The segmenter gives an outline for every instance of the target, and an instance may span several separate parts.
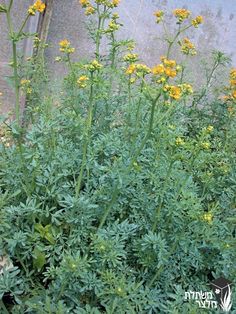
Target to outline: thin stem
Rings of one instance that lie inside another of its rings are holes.
[[[20,88],[18,72],[17,52],[16,43],[15,41],[14,41],[12,42],[13,56],[13,69],[15,86],[15,114],[17,122],[18,128],[20,125]]]
[[[179,29],[175,36],[172,40],[168,40],[169,42],[169,44],[167,52],[167,60],[170,56],[170,53],[173,45],[181,33],[185,31],[191,27],[193,25],[189,25],[181,29],[180,30],[180,26],[179,24]]]
[[[29,13],[26,18],[22,24],[22,25],[18,33],[18,36],[20,36],[28,20],[30,16]]]
[[[82,161],[79,176],[76,186],[76,198],[78,197],[80,192],[83,175],[86,164],[87,156],[87,152],[90,141],[90,135],[92,123],[93,115],[93,96],[94,92],[93,81],[93,74],[91,74],[90,97],[89,95],[89,109],[86,123],[85,136],[82,154]]]
[[[18,128],[20,125],[20,97],[19,99],[20,93],[20,89],[18,73],[17,51],[17,48],[15,38],[13,38],[14,33],[12,21],[11,16],[11,9],[13,4],[13,0],[11,0],[7,11],[6,14],[7,18],[7,22],[10,36],[12,42],[13,62],[13,74],[14,78],[15,98],[15,115],[17,122]]]
[[[161,93],[160,92],[154,100],[153,100],[152,104],[148,130],[139,147],[134,155],[131,160],[129,165],[124,172],[124,174],[128,174],[133,167],[133,165],[139,155],[150,137],[152,131],[154,119],[155,110],[156,104],[158,100],[161,95]],[[119,189],[119,182],[117,182],[113,191],[112,195],[111,200],[103,214],[102,218],[98,227],[98,229],[102,228],[107,218],[110,213],[113,206],[119,195],[120,190]]]
[[[96,51],[95,56],[96,54],[96,58],[99,62],[100,58],[100,44],[101,36],[100,31],[101,33],[101,27],[102,19],[99,8],[99,4],[97,4],[98,20],[98,24],[96,34],[96,42],[95,40],[96,46]]]
[[[136,114],[135,129],[135,133],[134,131],[136,138],[137,136],[137,131],[139,126],[140,110],[142,98],[142,95],[144,87],[145,81],[144,83],[144,78],[143,76],[140,90],[140,97],[139,97],[137,109]]]

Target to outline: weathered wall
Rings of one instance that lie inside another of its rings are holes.
[[[234,65],[236,65],[236,1],[234,0],[168,0],[121,0],[121,4],[117,10],[121,17],[121,21],[125,27],[120,31],[119,36],[123,38],[131,38],[137,41],[137,51],[145,62],[150,66],[159,61],[159,57],[165,53],[166,47],[160,39],[163,35],[161,26],[156,24],[153,12],[158,9],[163,9],[166,13],[171,29],[175,21],[171,13],[174,8],[183,7],[187,8],[192,11],[194,15],[203,15],[205,20],[204,25],[199,28],[192,31],[187,35],[195,42],[200,52],[199,55],[191,59],[194,71],[195,78],[200,79],[199,60],[204,59],[209,61],[209,52],[214,49],[219,49],[231,55]],[[61,80],[66,71],[62,64],[56,63],[53,61],[58,54],[58,42],[65,38],[69,39],[76,50],[74,57],[76,59],[87,58],[93,55],[94,48],[88,37],[85,25],[86,18],[80,5],[78,0],[54,0],[52,16],[49,31],[48,41],[51,47],[47,50],[46,56],[53,80],[52,85]],[[12,95],[7,86],[4,77],[10,73],[8,63],[11,57],[11,50],[7,40],[5,24],[5,18],[2,13],[0,16],[0,36],[1,40],[0,51],[0,90],[4,95],[4,102],[5,108],[12,104]],[[27,0],[15,0],[14,11],[15,24],[19,25],[29,5],[33,1]],[[172,57],[180,58],[180,54],[175,51]]]
[[[1,41],[0,48],[0,91],[2,94],[0,101],[1,106],[0,108],[0,112],[5,112],[12,108],[14,99],[12,89],[7,81],[7,76],[12,76],[12,70],[9,66],[9,63],[12,59],[12,52],[11,45],[8,39],[8,31],[6,25],[6,18],[5,14],[0,14],[0,43]],[[12,14],[14,21],[14,28],[17,30],[20,26],[26,14],[27,9],[32,2],[32,0],[18,0],[14,2]],[[19,44],[19,50],[22,50],[22,48],[26,47],[26,43],[22,40]],[[26,27],[26,31],[31,27],[32,21],[31,19]],[[6,1],[0,0],[1,5],[10,1],[8,0]]]
[[[196,71],[199,69],[199,63],[201,59],[209,60],[209,55],[212,50],[217,49],[224,51],[231,56],[234,64],[236,64],[236,0],[208,0],[204,1],[194,0],[122,0],[120,5],[117,10],[125,27],[119,33],[120,37],[127,38],[133,38],[137,43],[137,51],[145,62],[150,66],[159,61],[159,57],[166,53],[166,46],[160,38],[163,36],[162,27],[156,24],[153,12],[158,9],[164,10],[170,25],[169,29],[172,29],[175,24],[175,19],[172,15],[173,9],[183,7],[192,11],[194,15],[203,15],[205,20],[203,25],[196,29],[191,30],[188,35],[196,45],[200,52],[197,56],[191,59],[193,67]],[[56,0],[54,6],[48,40],[53,47],[47,51],[47,56],[52,73],[60,73],[59,77],[61,78],[65,72],[63,65],[53,63],[55,57],[58,53],[58,42],[65,38],[69,39],[76,50],[75,58],[82,58],[92,56],[94,49],[88,38],[85,25],[87,19],[84,15],[78,0]],[[179,53],[174,52],[173,57],[180,58]]]

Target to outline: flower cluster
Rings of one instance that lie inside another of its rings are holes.
[[[229,87],[226,89],[229,91],[228,95],[224,96],[223,99],[227,101],[231,101],[236,102],[236,68],[232,68],[234,69],[231,69],[229,79]],[[231,115],[233,113],[235,109],[231,106],[227,108],[229,109],[228,110]]]
[[[203,17],[201,16],[197,16],[196,18],[192,20],[192,25],[196,28],[198,28],[199,25],[203,23]]]
[[[43,13],[46,7],[45,2],[44,4],[41,0],[37,0],[33,5],[29,7],[28,12],[29,15],[33,15],[33,17],[36,13],[37,12]]]
[[[181,137],[177,137],[175,141],[175,145],[178,146],[182,146],[186,143],[185,142]]]
[[[168,93],[169,97],[175,100],[179,100],[182,96],[187,95],[185,96],[192,94],[193,92],[192,86],[189,84],[183,83],[185,84],[180,84],[176,86],[174,85],[166,85],[163,87],[163,91]]]
[[[179,23],[181,23],[185,20],[190,16],[190,11],[186,9],[175,9],[173,12],[174,16],[177,18]]]
[[[90,16],[88,15],[93,15],[96,11],[96,10],[92,5],[88,5],[90,6],[87,6],[85,11],[85,15]]]
[[[138,59],[138,55],[134,53],[129,53],[123,57],[123,60],[128,63],[133,63],[137,61]]]
[[[125,74],[126,73],[128,75],[136,74],[138,76],[144,77],[146,75],[150,73],[151,73],[151,69],[147,66],[144,64],[130,64],[126,70]]]
[[[180,87],[183,94],[185,95],[189,95],[193,93],[193,90],[192,85],[185,83],[182,84],[178,86]]]
[[[30,85],[31,83],[31,81],[27,79],[21,79],[20,84],[21,88],[28,94],[31,94],[32,93],[32,89]]]
[[[180,69],[181,68],[177,65],[175,60],[170,60],[164,57],[161,57],[161,59],[162,63],[154,66],[152,69],[152,73],[156,76],[161,76],[157,82],[159,83],[163,83],[165,82],[167,78],[172,78],[176,77],[177,73]]]
[[[80,0],[79,2],[82,7],[85,8],[86,8],[85,13],[86,15],[90,15],[94,14],[96,10],[93,6],[89,0]],[[98,5],[103,5],[109,8],[114,8],[118,6],[120,2],[120,0],[110,0],[112,1],[106,0],[95,0],[95,3]]]
[[[117,18],[118,20],[119,16],[116,12],[115,14],[113,14],[110,23],[109,21],[108,27],[105,31],[105,33],[113,33],[118,30],[119,30],[119,29],[121,25],[122,24],[117,23]]]
[[[184,54],[189,55],[196,55],[196,48],[194,44],[187,38],[184,38],[182,43],[181,44],[181,50]]]
[[[12,140],[11,135],[9,131],[5,126],[1,125],[0,130],[0,144],[4,145],[6,147],[10,147],[12,144]]]
[[[210,142],[201,142],[201,148],[202,148],[206,150],[210,149],[211,145]]]
[[[161,22],[163,20],[164,12],[161,10],[156,10],[158,11],[154,12],[154,16],[156,17],[156,22],[157,24]]]
[[[66,39],[65,39],[61,41],[60,40],[59,47],[60,45],[60,50],[61,52],[69,54],[74,53],[75,49],[76,48],[71,47],[71,43]]]
[[[175,100],[179,100],[181,98],[182,94],[181,88],[178,86],[173,86],[167,85],[164,87],[164,91],[167,91],[169,93],[169,97]]]
[[[77,81],[77,83],[80,89],[81,88],[85,88],[87,85],[87,81],[90,79],[85,75],[83,75],[79,77]]]
[[[85,70],[86,68],[89,72],[93,72],[98,71],[103,67],[102,64],[100,64],[97,60],[93,60],[92,62],[86,65],[85,66]]]
[[[201,218],[202,218],[202,220],[210,224],[212,223],[213,219],[213,214],[209,212],[208,212],[204,214],[203,214]]]

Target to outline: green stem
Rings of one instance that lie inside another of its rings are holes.
[[[135,129],[135,137],[137,137],[138,127],[139,127],[140,111],[141,103],[143,90],[144,88],[144,78],[143,76],[140,90],[140,97],[139,97],[137,109],[136,114]]]
[[[167,52],[167,59],[169,59],[170,55],[171,49],[173,45],[181,33],[190,28],[192,25],[187,26],[182,29],[180,29],[180,25],[179,24],[179,29],[175,36],[172,40],[168,40],[169,42],[169,44]]]
[[[76,198],[78,197],[80,192],[83,175],[86,164],[87,156],[87,152],[90,141],[90,137],[93,115],[93,96],[94,92],[93,81],[93,74],[91,74],[91,84],[90,88],[89,105],[89,109],[86,123],[85,136],[82,154],[82,161],[79,176],[76,186]]]
[[[20,87],[18,73],[17,53],[16,42],[14,41],[12,41],[13,57],[13,67],[15,91],[15,114],[18,127],[20,126]]]
[[[97,4],[98,20],[98,24],[96,34],[96,41],[95,39],[96,47],[96,54],[95,52],[96,58],[99,62],[100,60],[100,49],[101,33],[101,27],[102,19],[99,8],[99,4]]]
[[[28,20],[30,16],[29,13],[26,18],[22,24],[22,25],[18,33],[18,36],[20,36]]]
[[[16,40],[15,42],[13,26],[11,16],[11,9],[13,4],[13,0],[11,0],[7,11],[6,13],[7,21],[10,37],[12,42],[13,62],[13,74],[14,78],[15,98],[15,115],[17,122],[18,127],[20,127],[20,87],[18,73],[17,51]]]
[[[156,104],[158,100],[161,95],[161,93],[159,93],[157,97],[153,100],[152,104],[148,130],[139,147],[134,155],[131,160],[129,166],[125,169],[124,174],[128,174],[133,167],[133,165],[139,155],[150,137],[152,131],[154,119],[155,110]],[[111,211],[113,206],[117,199],[119,195],[120,190],[119,189],[119,182],[117,182],[113,191],[112,195],[111,200],[103,214],[102,218],[98,227],[98,229],[102,228],[107,218]]]

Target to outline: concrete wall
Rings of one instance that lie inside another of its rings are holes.
[[[208,0],[204,1],[196,0],[121,0],[121,4],[117,10],[125,27],[119,33],[120,38],[132,38],[137,42],[137,46],[136,50],[144,61],[150,66],[158,62],[160,56],[166,54],[166,46],[160,38],[163,38],[163,33],[161,25],[156,25],[153,13],[156,9],[161,9],[165,11],[170,31],[175,27],[175,19],[172,14],[173,9],[183,7],[192,11],[194,15],[204,15],[204,25],[192,30],[187,34],[196,45],[199,52],[198,56],[191,59],[192,64],[194,71],[199,69],[200,60],[209,60],[209,55],[212,50],[217,49],[222,50],[232,57],[233,64],[236,65],[236,0]],[[72,44],[76,49],[75,59],[80,59],[86,57],[92,57],[94,49],[93,45],[88,39],[85,23],[87,20],[83,13],[84,11],[78,3],[78,0],[56,0],[54,6],[48,40],[52,47],[47,52],[47,56],[49,63],[49,67],[52,73],[60,73],[60,78],[65,72],[65,68],[61,65],[53,63],[54,59],[57,54],[58,42],[62,39],[66,38],[70,40]],[[172,56],[181,59],[180,54],[175,51]],[[200,77],[201,73],[197,76],[194,72],[194,76]]]
[[[0,112],[6,112],[15,105],[13,103],[14,101],[13,92],[9,85],[7,77],[12,75],[12,70],[9,66],[9,62],[11,62],[12,58],[12,53],[11,44],[8,38],[8,31],[6,25],[6,18],[5,14],[0,14],[0,43],[1,41],[0,48],[0,92],[3,94],[0,97]],[[14,29],[18,30],[27,12],[28,7],[32,2],[32,0],[15,0],[14,2],[12,14],[14,22]],[[18,46],[20,51],[26,47],[26,41],[21,41]],[[28,31],[31,26],[32,20],[25,26]],[[0,4],[9,3],[9,0],[6,1],[0,0]]]
[[[158,58],[166,52],[166,47],[162,40],[163,34],[161,26],[156,24],[153,12],[158,9],[165,10],[170,30],[175,26],[175,19],[171,13],[174,8],[178,8],[185,7],[192,11],[194,15],[203,15],[205,20],[204,25],[190,32],[188,35],[196,44],[199,51],[199,55],[191,59],[194,75],[196,81],[200,80],[202,70],[199,70],[200,60],[210,60],[209,55],[213,49],[219,49],[229,54],[232,58],[234,66],[236,66],[236,0],[207,0],[203,1],[197,0],[121,0],[121,4],[117,10],[121,17],[121,22],[125,25],[119,33],[120,38],[133,38],[137,43],[136,53],[137,51],[141,58],[150,66],[160,61]],[[84,11],[79,4],[79,0],[54,0],[52,16],[49,31],[48,41],[50,46],[46,53],[47,60],[54,84],[63,77],[66,71],[63,65],[54,62],[55,57],[58,55],[58,42],[65,38],[69,39],[76,50],[74,57],[75,60],[92,57],[94,49],[93,45],[89,40],[85,25],[87,19],[84,15]],[[10,74],[9,70],[8,63],[11,58],[11,50],[8,43],[5,26],[5,18],[3,14],[0,15],[0,36],[1,40],[0,51],[0,90],[4,95],[4,105],[7,109],[12,103],[12,95],[7,86],[4,77]],[[15,0],[14,9],[15,24],[19,25],[29,5],[33,1],[27,0]],[[181,58],[176,49],[173,55],[178,60]]]

